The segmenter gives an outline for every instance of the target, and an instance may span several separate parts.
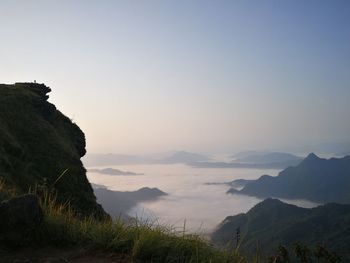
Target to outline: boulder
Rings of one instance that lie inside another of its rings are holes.
[[[38,197],[32,194],[28,194],[9,199],[0,203],[0,243],[8,245],[18,245],[24,243],[29,240],[41,224],[43,220],[43,212],[41,207],[39,201]]]

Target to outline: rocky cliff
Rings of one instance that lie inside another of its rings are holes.
[[[85,146],[85,136],[78,126],[56,109],[54,105],[48,102],[48,93],[52,90],[43,84],[29,83],[17,83],[13,85],[0,84],[0,179],[20,193],[26,193],[30,187],[46,187],[55,191],[60,202],[69,201],[72,207],[80,214],[84,216],[92,215],[99,218],[107,215],[97,202],[91,186],[86,177],[86,171],[80,159],[86,153]]]

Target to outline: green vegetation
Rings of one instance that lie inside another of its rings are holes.
[[[317,245],[314,249],[310,249],[310,247],[296,243],[291,250],[286,247],[280,245],[278,249],[274,255],[269,257],[268,260],[269,263],[286,263],[293,262],[310,263],[315,262],[319,263],[323,262],[336,263],[341,262],[341,258],[337,254],[330,251],[322,245]]]
[[[235,251],[228,252],[214,247],[196,235],[189,235],[182,232],[175,232],[174,229],[150,223],[141,223],[136,220],[132,221],[127,224],[121,221],[113,221],[109,219],[101,220],[97,220],[93,217],[79,218],[69,204],[70,203],[62,204],[57,202],[56,195],[47,188],[37,187],[30,192],[39,195],[44,215],[44,219],[39,229],[35,234],[25,238],[26,243],[21,242],[20,246],[40,247],[45,246],[50,246],[63,248],[78,247],[83,247],[95,251],[102,251],[124,255],[133,262],[234,262],[247,262]],[[6,187],[5,182],[0,182],[0,192],[10,198],[15,194],[10,188]]]
[[[78,247],[101,253],[116,253],[131,262],[188,262],[247,263],[272,262],[276,263],[299,262],[303,263],[322,262],[336,263],[341,261],[336,254],[331,252],[323,246],[318,246],[314,249],[304,245],[296,244],[292,247],[279,246],[277,251],[272,251],[267,257],[265,251],[255,250],[242,256],[244,240],[239,242],[235,249],[228,247],[226,249],[215,247],[197,235],[186,234],[185,231],[176,231],[172,228],[151,223],[142,223],[136,220],[126,223],[122,221],[113,221],[109,219],[99,220],[92,217],[78,218],[68,202],[63,204],[57,202],[56,194],[43,186],[34,188],[30,192],[40,197],[40,202],[44,215],[44,219],[37,231],[21,240],[14,248],[25,247],[39,248],[49,246],[64,249],[69,249]],[[16,196],[17,193],[0,180],[0,192],[2,197],[10,198]],[[230,238],[234,241],[235,235],[231,233]],[[225,233],[230,233],[227,228]]]
[[[124,254],[129,257],[134,261],[147,262],[244,262],[237,256],[233,256],[213,248],[197,236],[189,235],[176,235],[172,230],[165,227],[149,224],[140,224],[136,222],[128,225],[120,221],[115,222],[109,221],[97,222],[92,218],[81,220],[77,219],[69,212],[63,212],[65,209],[53,207],[50,202],[44,204],[45,216],[45,227],[42,228],[42,232],[38,234],[38,242],[43,242],[52,244],[56,246],[69,245],[87,246],[91,249],[109,251]]]

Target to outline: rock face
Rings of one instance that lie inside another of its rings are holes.
[[[19,192],[27,192],[29,187],[42,186],[49,187],[57,192],[58,201],[63,202],[69,201],[72,207],[81,215],[94,215],[97,219],[106,215],[101,206],[97,204],[92,188],[86,177],[86,171],[80,159],[86,153],[85,146],[85,136],[78,126],[56,109],[54,105],[47,101],[50,88],[42,84],[30,83],[17,83],[13,85],[0,84],[0,179],[4,180],[6,184],[14,188]],[[66,170],[67,170],[58,181],[55,180]]]
[[[43,219],[43,213],[41,208],[39,202],[38,198],[34,195],[23,195],[0,203],[0,243],[10,244],[14,245],[25,241],[41,224]]]

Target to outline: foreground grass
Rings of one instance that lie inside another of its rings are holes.
[[[133,262],[225,262],[247,262],[235,251],[228,252],[224,250],[220,250],[212,246],[198,236],[181,233],[177,233],[171,228],[149,223],[141,223],[136,220],[126,224],[120,220],[114,221],[110,220],[98,221],[92,218],[79,219],[70,208],[68,204],[63,205],[57,204],[56,199],[51,195],[45,192],[41,199],[41,204],[45,215],[43,225],[34,238],[36,243],[41,244],[48,244],[59,247],[66,246],[79,246],[86,247],[92,250],[100,250],[118,253],[125,255],[130,258]]]
[[[306,263],[319,262],[336,263],[341,262],[341,258],[323,246],[316,246],[316,250],[297,243],[293,251],[284,246],[279,246],[275,254],[269,257],[264,257],[258,251],[252,255],[247,255],[250,260],[240,254],[238,250],[226,249],[219,249],[213,246],[199,236],[186,234],[185,231],[177,231],[173,228],[150,223],[133,220],[126,223],[121,220],[113,221],[108,218],[104,220],[97,220],[93,217],[83,218],[75,213],[68,203],[64,204],[59,203],[54,193],[49,187],[31,189],[29,192],[38,196],[44,213],[44,220],[38,229],[16,247],[49,247],[63,249],[82,248],[93,253],[97,252],[102,255],[106,252],[124,257],[131,262],[175,262],[180,263],[184,262],[241,263],[249,262],[254,263],[265,262],[278,263],[297,262]],[[0,201],[19,195],[16,189],[10,188],[0,178]]]

